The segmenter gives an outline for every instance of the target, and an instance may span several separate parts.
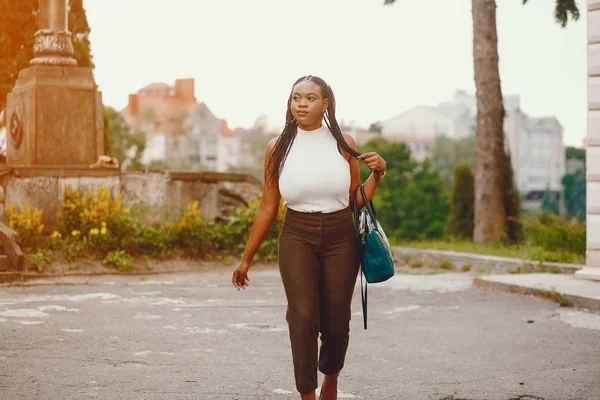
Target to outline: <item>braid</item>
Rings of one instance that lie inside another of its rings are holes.
[[[315,76],[309,75],[299,78],[294,84],[287,103],[286,124],[274,147],[267,167],[266,174],[267,179],[270,179],[272,184],[277,186],[280,174],[290,149],[297,135],[297,122],[293,116],[291,109],[291,105],[293,89],[295,85],[302,81],[312,81],[321,87],[323,96],[329,100],[328,106],[325,112],[325,122],[327,126],[340,146],[356,159],[361,154],[349,146],[345,140],[342,132],[336,119],[335,112],[336,106],[335,97],[331,88],[324,80]]]

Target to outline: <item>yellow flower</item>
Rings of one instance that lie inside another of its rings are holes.
[[[107,233],[107,229],[106,227],[102,227],[100,231],[101,235],[105,235]]]
[[[77,230],[73,230],[71,233],[73,237],[74,236],[75,237],[80,235],[81,233],[81,232]]]
[[[96,228],[92,228],[89,233],[92,235],[97,235],[99,234],[99,230]]]
[[[51,236],[53,238],[61,238],[62,236],[60,232],[56,231],[54,231]]]
[[[104,227],[108,226],[107,225],[106,222],[101,222],[101,226]]]

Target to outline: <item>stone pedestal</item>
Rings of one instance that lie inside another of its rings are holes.
[[[91,70],[87,68],[41,65],[35,65],[21,71],[13,91],[8,96],[6,115],[8,139],[7,164],[11,166],[61,166],[86,167],[96,162],[99,156],[104,154],[103,113],[101,94],[96,90]]]
[[[586,155],[587,171],[587,238],[586,267],[576,273],[575,277],[580,278],[600,281],[600,0],[587,0],[588,46],[588,123],[586,143],[587,147]]]

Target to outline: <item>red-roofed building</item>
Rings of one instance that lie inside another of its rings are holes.
[[[151,83],[130,96],[128,106],[122,111],[122,115],[131,126],[146,132],[147,144],[142,159],[143,164],[149,164],[154,161],[164,161],[171,169],[201,170],[205,169],[223,172],[238,165],[241,151],[241,137],[228,127],[226,120],[217,118],[205,104],[196,100],[193,79],[177,79],[174,86],[163,83]]]
[[[163,83],[152,83],[142,88],[135,94],[130,94],[128,104],[126,108],[122,110],[122,114],[130,125],[136,128],[147,132],[152,131],[168,133],[169,121],[173,119],[177,119],[195,109],[198,104],[194,92],[194,79],[177,79],[174,86]]]

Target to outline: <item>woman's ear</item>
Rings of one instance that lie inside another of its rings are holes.
[[[328,98],[324,98],[323,103],[324,107],[323,111],[324,113],[327,108],[328,108],[329,104],[329,100]]]

